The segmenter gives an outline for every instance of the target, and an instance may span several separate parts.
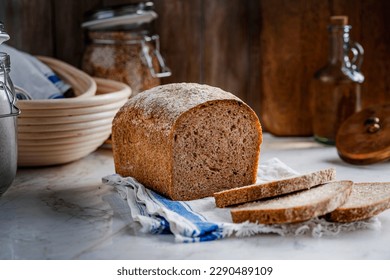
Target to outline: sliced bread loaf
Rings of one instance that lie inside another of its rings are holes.
[[[265,224],[274,224],[289,223],[305,221],[318,216],[324,215],[334,210],[345,203],[352,190],[353,181],[338,181],[321,185],[311,189],[290,194],[267,200],[248,203],[231,210],[232,219],[234,223],[239,223],[247,221]]]
[[[302,175],[274,181],[235,188],[214,193],[215,202],[217,207],[224,207],[249,202],[293,192],[306,189],[335,180],[336,172],[334,168],[330,168]]]
[[[113,120],[112,135],[114,163],[116,172],[122,176],[129,176],[133,177],[146,186],[174,200],[189,200],[210,196],[215,192],[243,185],[253,184],[256,180],[258,162],[262,137],[261,127],[257,116],[251,108],[234,95],[215,87],[191,83],[181,83],[164,85],[145,91],[130,99],[119,111]]]
[[[326,216],[329,220],[336,222],[351,222],[366,219],[374,216],[390,208],[390,182],[385,183],[355,183],[352,189],[352,192],[345,204],[342,205]]]

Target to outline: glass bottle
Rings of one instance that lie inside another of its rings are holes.
[[[325,66],[315,73],[311,86],[311,90],[313,101],[312,113],[313,129],[314,136],[317,141],[327,144],[335,144],[336,135],[339,127],[348,117],[361,109],[361,85],[364,81],[364,77],[360,70],[364,52],[361,45],[350,40],[350,31],[352,27],[347,24],[348,20],[347,16],[332,16],[331,23],[328,28],[329,34],[329,53],[328,62]]]

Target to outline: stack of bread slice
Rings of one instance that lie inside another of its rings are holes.
[[[226,207],[231,206],[231,214],[233,222],[239,223],[248,221],[263,224],[276,224],[302,222],[316,217],[323,216],[330,221],[337,222],[352,222],[370,218],[390,208],[390,183],[355,183],[351,181],[336,181],[336,172],[334,168],[329,168],[302,175],[269,182],[240,187],[214,193],[215,202],[217,207]]]

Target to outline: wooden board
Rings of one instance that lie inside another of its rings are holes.
[[[337,150],[341,158],[347,162],[354,164],[369,164],[389,160],[390,158],[390,104],[386,105],[380,105],[367,108],[353,115],[344,122],[337,133],[336,143]]]
[[[326,27],[328,16],[328,3],[324,1],[314,1],[310,2],[305,0],[293,1],[277,0],[273,1],[263,1],[262,8],[263,27],[261,35],[263,61],[262,68],[263,89],[261,105],[261,113],[263,117],[263,124],[267,130],[276,135],[312,135],[310,107],[309,83],[315,71],[326,63],[327,53],[327,31]]]

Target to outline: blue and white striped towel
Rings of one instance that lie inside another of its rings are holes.
[[[121,198],[115,208],[122,216],[127,215],[132,218],[131,220],[140,226],[140,231],[155,234],[173,233],[177,242],[199,242],[215,240],[230,236],[248,236],[261,233],[274,233],[282,235],[294,234],[298,235],[309,233],[318,237],[324,235],[333,235],[343,230],[349,231],[361,228],[378,227],[379,220],[372,220],[365,222],[335,225],[322,219],[315,219],[303,223],[287,225],[274,225],[270,226],[246,222],[238,224],[232,223],[229,208],[217,208],[213,197],[189,201],[173,201],[160,195],[144,186],[131,177],[124,178],[116,174],[102,178],[104,183],[115,187]],[[259,165],[258,174],[258,182],[264,182],[298,175],[298,173],[277,159],[273,158]]]
[[[29,54],[16,49],[10,46],[4,44],[0,46],[0,51],[10,55],[11,63],[11,68],[10,75],[12,80],[15,85],[22,89],[21,92],[27,92],[32,99],[53,99],[64,98],[64,93],[68,91],[71,87],[69,84],[59,78],[53,71],[53,70],[39,60],[35,57]]]

